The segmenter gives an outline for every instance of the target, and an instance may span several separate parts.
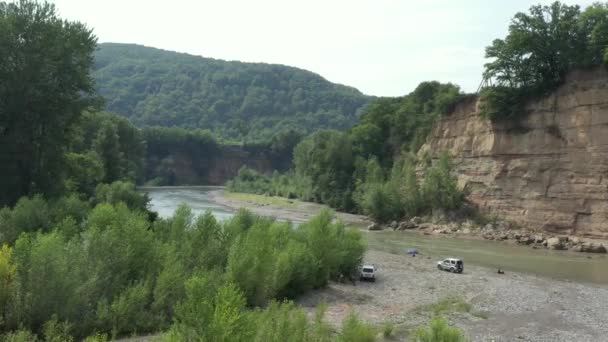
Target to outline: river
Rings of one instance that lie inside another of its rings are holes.
[[[402,255],[409,248],[417,248],[425,256],[429,256],[433,258],[456,257],[463,259],[465,264],[471,264],[510,271],[521,272],[559,279],[581,282],[608,284],[608,257],[604,255],[545,250],[492,241],[464,239],[456,239],[443,236],[428,236],[412,232],[397,232],[391,231],[369,232],[365,231],[364,235],[370,249],[385,251]],[[186,204],[192,208],[194,214],[199,214],[209,210],[220,220],[229,219],[233,214],[233,210],[212,201],[208,195],[209,191],[221,189],[221,187],[146,187],[141,189],[149,194],[151,201],[151,209],[158,212],[161,217],[170,217],[175,209],[181,204]]]

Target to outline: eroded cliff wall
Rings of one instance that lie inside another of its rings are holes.
[[[460,185],[468,194],[468,198],[486,212],[494,213],[523,226],[561,234],[572,234],[600,238],[608,238],[608,73],[605,69],[571,72],[564,84],[550,96],[528,105],[529,114],[517,124],[493,124],[478,116],[478,98],[472,98],[459,104],[452,113],[442,118],[419,153],[435,156],[446,149],[452,154]]]

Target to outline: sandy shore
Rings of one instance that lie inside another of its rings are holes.
[[[298,303],[312,312],[314,306],[322,302],[328,303],[327,320],[337,326],[352,309],[365,320],[380,325],[389,322],[396,326],[396,340],[406,340],[408,331],[428,321],[432,315],[429,305],[440,302],[448,297],[454,297],[467,304],[467,311],[450,310],[444,314],[451,323],[463,329],[472,341],[606,341],[608,334],[608,286],[561,281],[532,275],[508,272],[501,276],[493,269],[466,265],[464,274],[454,274],[436,270],[436,260],[421,256],[415,258],[371,250],[366,253],[366,262],[378,266],[378,280],[373,283],[340,284],[334,283],[325,289],[312,292],[299,299]],[[218,203],[233,208],[246,207],[256,213],[299,222],[307,220],[325,207],[320,205],[295,201],[289,208],[231,199],[219,191],[213,193],[212,198]],[[337,213],[338,217],[349,224],[365,225],[370,223],[364,216]]]

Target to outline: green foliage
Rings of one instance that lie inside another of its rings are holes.
[[[342,329],[338,337],[337,341],[344,342],[371,342],[375,341],[375,337],[376,333],[374,328],[372,326],[361,321],[354,312],[351,312],[346,318],[342,325]]]
[[[140,126],[156,126],[211,129],[218,137],[234,141],[269,141],[277,132],[293,130],[309,133],[320,128],[347,129],[355,123],[358,112],[368,101],[369,97],[352,88],[331,83],[314,73],[286,66],[223,61],[166,51],[135,45],[104,43],[97,49],[94,75],[101,93],[107,100],[109,110],[124,115]]]
[[[0,210],[0,243],[13,243],[21,233],[39,230],[47,231],[50,227],[51,223],[48,202],[40,195],[36,195],[32,197],[22,197],[17,203],[12,210],[6,207]]]
[[[421,327],[413,333],[413,341],[420,342],[466,342],[468,340],[458,328],[449,326],[445,320],[441,318],[433,318],[427,327]]]
[[[96,188],[94,198],[94,203],[105,203],[116,204],[120,202],[124,203],[131,209],[146,212],[148,207],[149,201],[147,195],[138,191],[133,183],[118,181],[108,184],[99,184]]]
[[[433,166],[426,171],[424,181],[421,188],[422,197],[426,205],[434,209],[441,209],[452,210],[460,207],[463,200],[463,194],[459,189],[455,178],[451,174],[452,167],[450,155],[445,152],[441,154],[437,164]]]
[[[27,330],[17,330],[17,331],[6,333],[8,334],[0,335],[0,341],[5,342],[34,342],[39,341],[38,337],[34,334]]]
[[[457,312],[470,312],[472,308],[471,304],[466,301],[462,298],[457,296],[449,296],[442,299],[437,302],[424,307],[423,308],[424,310],[429,311],[435,316],[440,316],[448,313]]]
[[[350,134],[354,150],[360,156],[367,159],[374,154],[382,165],[390,167],[394,156],[399,155],[402,150],[408,150],[415,153],[423,143],[437,119],[440,115],[450,111],[454,104],[462,98],[459,88],[452,84],[442,84],[438,82],[423,82],[411,93],[405,96],[396,98],[381,98],[370,104],[363,114],[358,124],[352,129]]]
[[[272,298],[293,298],[309,289],[324,286],[331,279],[352,278],[362,260],[364,249],[358,232],[345,230],[344,225],[339,223],[331,224],[332,214],[326,211],[310,221],[295,228],[287,223],[274,223],[267,220],[259,220],[235,241],[230,250],[227,268],[227,276],[242,289],[250,305],[262,305]]]
[[[55,315],[51,320],[47,321],[44,325],[43,329],[44,341],[47,342],[73,342],[74,338],[70,335],[71,325],[66,322],[59,322]]]
[[[60,19],[54,6],[50,3],[25,0],[0,3],[0,71],[0,144],[0,163],[2,170],[0,177],[0,205],[13,204],[22,196],[37,193],[54,194],[61,191],[64,166],[64,150],[69,140],[68,129],[81,117],[82,111],[93,104],[93,81],[88,72],[93,63],[93,54],[96,44],[96,38],[86,26],[80,23]]]
[[[11,300],[14,295],[14,281],[16,274],[16,266],[13,261],[12,248],[5,244],[0,249],[0,327],[1,329],[8,313],[9,305],[9,300]]]
[[[525,115],[525,103],[534,97],[543,96],[557,88],[563,81],[566,74],[571,70],[603,64],[607,52],[608,32],[608,6],[600,3],[591,5],[581,12],[579,5],[569,6],[556,1],[550,5],[537,5],[530,8],[529,13],[517,13],[512,20],[507,38],[494,40],[491,46],[486,47],[486,57],[492,59],[485,67],[484,77],[495,80],[497,84],[486,89],[481,93],[485,103],[480,112],[490,120],[515,120]]]
[[[394,324],[388,322],[383,325],[383,327],[382,331],[384,339],[390,338],[393,336],[395,328]]]
[[[327,204],[333,207],[344,210],[350,210],[353,206],[351,195],[352,191],[352,174],[354,170],[354,158],[352,152],[352,145],[348,135],[334,131],[318,131],[299,143],[294,150],[294,156],[295,178],[306,179],[311,186],[310,193],[311,198],[303,198],[305,199]]]
[[[354,276],[365,249],[359,231],[347,231],[342,223],[332,223],[332,213],[325,212],[309,222],[296,226],[256,216],[245,210],[240,211],[230,220],[220,223],[209,213],[194,217],[188,207],[180,207],[170,219],[158,219],[151,224],[147,215],[136,206],[130,208],[122,200],[131,202],[132,196],[103,195],[94,199],[101,202],[91,209],[74,195],[47,203],[42,197],[21,200],[22,205],[3,209],[10,222],[22,222],[21,218],[32,210],[31,201],[38,201],[37,206],[47,206],[48,228],[35,228],[38,221],[25,220],[14,244],[0,248],[0,332],[15,331],[21,327],[29,329],[48,340],[69,340],[72,336],[79,339],[96,331],[117,336],[150,332],[171,328],[171,335],[177,340],[188,340],[204,335],[203,340],[251,340],[258,332],[256,324],[269,315],[249,310],[248,305],[265,305],[275,298],[292,298],[309,289],[325,285],[330,280]],[[311,326],[294,313],[292,326],[305,330],[304,338],[311,338]],[[15,332],[9,338],[21,338],[26,332]],[[108,185],[112,187],[133,189],[125,184]]]

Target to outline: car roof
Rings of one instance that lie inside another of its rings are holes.
[[[364,265],[361,267],[366,268],[375,268],[374,265]]]
[[[454,258],[445,258],[447,259],[443,259],[446,260],[461,261],[461,259],[455,258]]]

